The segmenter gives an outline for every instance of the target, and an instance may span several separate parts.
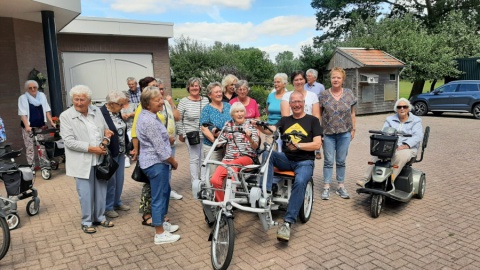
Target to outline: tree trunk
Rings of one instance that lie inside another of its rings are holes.
[[[431,92],[435,89],[435,85],[437,81],[437,79],[434,79],[431,84],[430,88],[430,92]]]
[[[409,98],[413,97],[414,96],[422,93],[425,83],[424,79],[419,81],[415,81],[413,84],[411,92]]]

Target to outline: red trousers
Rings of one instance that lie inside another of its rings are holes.
[[[227,169],[221,166],[218,166],[213,175],[211,179],[211,183],[214,188],[219,189],[223,189],[223,184],[225,179],[227,175]],[[240,157],[235,159],[231,161],[223,161],[224,164],[235,164],[245,166],[253,164],[253,162],[251,158],[247,156],[242,156]],[[219,190],[215,192],[215,200],[219,202],[224,200],[224,192]],[[232,167],[233,170],[237,172],[241,169],[237,167]]]

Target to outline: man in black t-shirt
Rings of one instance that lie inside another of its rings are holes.
[[[275,127],[271,127],[272,130],[278,129],[280,133],[284,136],[295,131],[304,135],[304,138],[297,136],[290,135],[291,142],[286,144],[282,152],[273,151],[269,161],[267,190],[271,192],[274,166],[279,170],[295,172],[295,179],[292,190],[286,213],[284,217],[284,221],[279,227],[277,231],[277,239],[280,241],[289,241],[290,235],[290,226],[295,223],[304,199],[306,186],[313,174],[315,155],[315,150],[320,149],[322,142],[321,138],[323,131],[317,118],[304,112],[304,107],[305,103],[303,93],[294,91],[291,95],[289,102],[293,114],[291,116],[283,117],[278,121]],[[270,130],[264,130],[260,129],[260,131],[266,134],[271,134]]]

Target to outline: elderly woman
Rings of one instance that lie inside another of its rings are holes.
[[[245,117],[246,113],[245,106],[240,102],[234,102],[230,109],[230,114],[233,120],[234,121],[228,121],[225,125],[227,128],[225,132],[221,134],[219,140],[226,142],[226,151],[222,162],[226,164],[235,164],[245,166],[253,164],[253,159],[256,155],[256,150],[259,145],[259,137],[256,127]],[[215,201],[224,201],[224,192],[221,191],[227,172],[226,167],[218,166],[211,179],[212,186],[217,189],[215,192]],[[232,133],[228,131],[240,130],[241,129],[245,132],[236,132]],[[238,167],[232,169],[239,171]]]
[[[214,141],[220,135],[219,133],[227,121],[231,120],[230,111],[230,104],[226,102],[222,102],[222,91],[221,84],[217,82],[212,82],[207,87],[207,91],[211,102],[203,108],[200,121],[202,125],[201,129],[204,136],[203,143],[203,147],[204,157],[209,152]],[[210,159],[220,161],[223,157],[223,149],[215,149]],[[209,179],[210,179],[217,166],[215,165],[210,165],[209,174],[210,172]],[[206,124],[210,124],[210,126],[203,126]]]
[[[354,138],[356,127],[355,105],[357,101],[352,91],[347,88],[343,88],[343,83],[346,78],[346,73],[342,68],[334,67],[330,73],[331,83],[332,87],[326,91],[322,91],[320,97],[320,112],[322,125],[324,132],[324,141],[323,145],[324,159],[324,166],[323,170],[324,180],[324,188],[321,197],[324,200],[328,200],[330,195],[330,185],[333,175],[333,169],[334,161],[336,164],[336,177],[338,184],[336,194],[345,199],[349,199],[349,195],[344,185],[346,166],[346,160],[350,141]]]
[[[312,92],[305,90],[304,86],[306,82],[306,74],[302,71],[294,71],[291,75],[291,80],[294,87],[294,92],[299,92],[303,95],[305,100],[304,111],[308,114],[316,117],[320,119],[320,109],[318,105],[319,101],[317,96]],[[293,92],[289,92],[284,94],[282,98],[281,107],[281,116],[290,116],[292,113],[290,108],[289,99],[290,101],[290,96]]]
[[[152,224],[155,228],[156,233],[154,239],[154,244],[162,244],[174,242],[180,239],[180,235],[170,234],[179,229],[178,225],[172,225],[167,222],[166,216],[168,212],[170,193],[171,190],[169,180],[170,166],[175,170],[179,165],[172,155],[171,144],[167,130],[156,114],[163,108],[164,102],[163,97],[157,87],[148,87],[148,90],[143,91],[140,99],[143,109],[138,117],[138,121],[136,124],[136,134],[140,144],[139,163],[141,168],[150,179]]]
[[[51,109],[44,93],[38,91],[38,83],[33,80],[27,80],[24,85],[25,93],[20,96],[18,100],[18,114],[21,119],[22,134],[26,150],[27,163],[31,166],[33,171],[35,169],[34,152],[34,144],[31,136],[32,130],[41,131],[43,127],[47,127],[47,121],[54,127],[56,126],[51,115]],[[40,145],[40,149],[42,156],[46,156],[45,147]],[[38,136],[39,139],[44,139],[44,135],[40,134]]]
[[[270,125],[275,125],[280,119],[282,117],[281,112],[281,104],[284,94],[288,93],[286,86],[288,82],[288,78],[287,74],[283,73],[277,73],[274,77],[274,90],[268,95],[266,103],[266,110],[268,118],[267,122],[269,126]],[[266,135],[266,142],[271,144],[273,140],[273,135]],[[278,142],[281,142],[280,138]]]
[[[235,75],[229,74],[223,78],[222,82],[223,94],[222,101],[225,102],[229,103],[231,99],[235,98],[237,95],[235,92],[235,86],[238,80],[238,79]]]
[[[115,218],[120,215],[115,210],[127,211],[131,209],[129,206],[122,204],[121,197],[123,189],[124,179],[126,152],[126,147],[129,143],[129,139],[127,135],[127,126],[122,117],[121,111],[124,106],[126,101],[126,97],[124,93],[119,91],[111,91],[106,98],[106,104],[100,109],[110,130],[114,133],[109,144],[108,148],[113,159],[119,164],[119,168],[108,182],[106,201],[106,210],[105,215],[110,218]]]
[[[200,94],[202,83],[199,78],[190,78],[187,83],[187,88],[188,96],[181,99],[178,105],[178,109],[181,119],[177,125],[179,137],[179,140],[186,143],[188,149],[190,162],[190,167],[191,181],[200,179],[202,173],[201,166],[203,159],[203,150],[202,152],[203,145],[201,142],[203,135],[200,128],[201,126],[200,119],[202,110],[209,102],[207,97],[202,97]],[[189,132],[193,133],[198,132],[199,139],[200,143],[196,144],[192,144],[186,137]]]
[[[260,116],[259,107],[255,99],[252,98],[248,96],[248,94],[250,90],[248,83],[246,80],[239,80],[235,86],[235,91],[237,95],[238,96],[232,99],[231,99],[229,103],[232,104],[236,102],[241,102],[244,106],[246,110],[245,118],[250,119],[255,119],[260,120]]]
[[[113,132],[109,130],[104,118],[99,108],[91,105],[91,98],[92,92],[87,86],[81,85],[77,85],[70,90],[70,96],[72,100],[73,106],[63,112],[60,116],[61,125],[60,134],[64,141],[65,146],[66,164],[66,174],[75,178],[77,191],[79,196],[81,207],[81,227],[84,232],[89,234],[97,232],[94,225],[99,225],[105,227],[112,227],[115,225],[110,221],[106,220],[104,213],[106,204],[107,181],[96,179],[96,166],[101,163],[99,158],[106,153],[106,145],[108,145]]]
[[[385,123],[384,121],[383,129],[390,127],[407,134],[411,134],[411,137],[400,137],[397,143],[397,148],[391,163],[398,166],[393,168],[392,181],[394,180],[405,165],[411,158],[416,156],[419,147],[423,137],[423,133],[422,120],[410,112],[413,108],[409,101],[404,98],[399,98],[395,104],[394,108],[395,114],[387,117]],[[357,185],[362,187],[370,180],[372,175],[373,165],[370,165],[367,170],[362,180],[357,181]],[[374,157],[373,162],[377,162],[378,158]]]

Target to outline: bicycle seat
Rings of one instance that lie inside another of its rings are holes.
[[[281,175],[294,177],[295,176],[295,172],[293,171],[282,171],[276,168],[274,168],[274,173],[277,174]]]

